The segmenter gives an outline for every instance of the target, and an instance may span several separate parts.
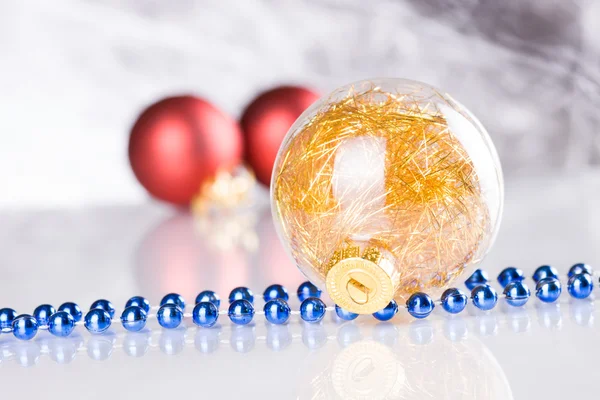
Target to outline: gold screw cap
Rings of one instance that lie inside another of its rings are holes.
[[[336,304],[347,311],[359,314],[371,314],[386,307],[393,297],[393,286],[391,278],[385,270],[375,263],[360,257],[351,257],[339,261],[329,270],[326,280],[326,287],[329,295]]]

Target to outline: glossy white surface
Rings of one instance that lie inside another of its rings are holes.
[[[92,336],[79,327],[75,336],[61,340],[42,333],[33,342],[18,342],[9,335],[0,335],[0,373],[3,397],[61,399],[156,398],[198,397],[203,398],[350,399],[532,399],[595,398],[600,377],[598,335],[598,307],[591,301],[572,301],[564,295],[559,305],[542,307],[534,298],[524,309],[510,309],[504,303],[488,314],[472,310],[452,319],[438,309],[428,320],[416,321],[401,312],[391,323],[383,324],[364,316],[351,323],[337,323],[330,313],[320,325],[304,325],[296,315],[288,326],[268,327],[261,317],[250,327],[234,327],[224,318],[221,327],[200,331],[188,321],[187,328],[164,332],[152,321],[147,332],[130,335],[117,326],[109,335]],[[302,277],[286,257],[274,231],[268,208],[261,206],[209,221],[196,220],[160,205],[37,212],[0,212],[0,264],[2,280],[0,303],[26,313],[42,302],[59,303],[72,300],[86,308],[97,298],[109,298],[120,310],[128,297],[138,294],[147,296],[154,305],[169,291],[181,292],[189,302],[201,290],[210,287],[224,296],[236,285],[249,285],[258,295],[268,283],[284,283],[292,293]],[[564,273],[572,263],[581,261],[600,266],[598,195],[600,191],[600,175],[565,175],[557,177],[513,180],[508,183],[505,216],[496,245],[482,266],[494,276],[506,265],[520,266],[529,276],[539,264],[550,263]]]

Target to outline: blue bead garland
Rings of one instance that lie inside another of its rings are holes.
[[[434,303],[430,296],[424,293],[418,292],[410,296],[406,303],[406,307],[409,314],[416,318],[421,319],[425,318],[430,315],[434,308]]]
[[[99,309],[103,310],[109,314],[110,318],[114,317],[116,311],[115,308],[111,302],[107,300],[101,299],[92,303],[91,307],[90,305],[90,310]]]
[[[24,314],[25,315],[20,315],[14,318],[12,322],[12,328],[13,334],[17,339],[24,340],[29,340],[33,338],[37,333],[38,329],[38,325],[37,321],[34,317],[30,315]]]
[[[195,304],[197,304],[203,302],[209,302],[213,304],[218,309],[220,306],[220,299],[218,295],[213,291],[209,290],[204,290],[197,295],[195,300]]]
[[[497,292],[491,286],[486,284],[482,284],[474,288],[471,293],[471,298],[474,305],[478,308],[485,311],[490,310],[494,308],[497,302],[498,298]]]
[[[13,309],[7,308],[0,309],[0,332],[12,332],[15,337],[22,340],[31,340],[39,329],[47,328],[53,336],[69,336],[82,319],[82,311],[76,303],[68,302],[61,305],[56,313],[52,305],[44,304],[37,306],[32,315],[18,315]],[[298,287],[297,293],[302,302],[299,312],[293,312],[286,301],[289,297],[287,290],[281,285],[275,284],[266,288],[263,294],[265,304],[261,313],[271,324],[285,324],[293,313],[298,313],[303,321],[314,323],[321,321],[327,310],[334,309],[339,319],[349,321],[356,319],[358,314],[347,311],[337,306],[328,308],[320,298],[321,291],[308,281]],[[498,283],[504,287],[503,294],[507,304],[516,307],[523,307],[531,296],[521,269],[510,267],[503,270],[498,277]],[[226,313],[234,324],[243,325],[250,323],[255,315],[253,291],[245,287],[238,287],[231,291],[229,298],[231,303]],[[535,294],[540,301],[550,303],[558,300],[563,289],[556,270],[548,265],[542,265],[535,270],[532,279],[536,283]],[[465,282],[467,287],[472,287],[470,297],[474,306],[483,310],[492,310],[498,301],[498,294],[488,283],[487,273],[477,269]],[[207,328],[215,325],[219,316],[220,298],[215,292],[207,290],[198,294],[192,316],[193,323],[200,327]],[[184,314],[185,301],[179,294],[171,293],[162,298],[156,317],[159,325],[169,330],[179,326],[188,315]],[[151,307],[149,301],[139,295],[128,299],[120,320],[126,330],[135,332],[144,329]],[[116,310],[109,300],[96,300],[81,323],[91,333],[103,333],[110,327]],[[580,263],[570,267],[567,289],[572,298],[584,299],[590,296],[594,286],[591,266]],[[436,304],[428,294],[418,292],[411,295],[406,304],[407,312],[415,318],[426,318],[431,314]],[[470,298],[457,288],[449,288],[441,295],[439,303],[446,312],[453,314],[463,312]],[[385,308],[372,315],[380,321],[389,321],[397,314],[399,307],[393,299]]]
[[[267,301],[263,309],[267,321],[274,324],[283,324],[288,321],[291,313],[291,310],[287,302],[283,299],[276,298]]]
[[[150,312],[151,306],[151,305],[149,301],[145,298],[141,296],[134,296],[127,301],[125,305],[125,308],[132,307],[130,306],[135,306],[139,307],[146,313]]]
[[[249,288],[245,287],[236,287],[230,292],[229,296],[229,300],[230,304],[237,300],[245,300],[252,304],[254,303],[254,297],[253,293]]]
[[[520,307],[526,304],[531,294],[529,288],[521,281],[513,281],[506,286],[503,293],[508,304],[515,307]]]
[[[182,309],[177,304],[173,303],[166,303],[160,307],[157,313],[157,319],[160,326],[167,329],[174,329],[178,327],[181,323],[183,319],[183,313]]]
[[[547,277],[542,279],[537,282],[536,287],[536,295],[542,302],[549,303],[555,302],[560,297],[562,290],[562,286],[560,281],[556,278],[551,277]]]
[[[186,304],[184,298],[180,295],[176,293],[171,293],[166,295],[161,299],[160,304],[161,307],[168,304],[172,304],[179,308],[182,311],[186,310],[185,309]]]
[[[398,306],[395,300],[391,300],[385,308],[381,310],[374,313],[373,314],[374,318],[375,318],[381,321],[388,321],[394,317],[398,312]]]
[[[297,292],[298,298],[301,302],[310,297],[320,298],[323,292],[320,290],[313,284],[309,280],[299,285]]]
[[[106,331],[111,325],[112,321],[112,317],[108,312],[103,309],[99,308],[92,308],[86,315],[84,319],[84,325],[89,332],[94,334],[98,334]]]
[[[240,325],[244,325],[249,324],[252,320],[254,316],[255,311],[253,306],[251,302],[245,299],[237,299],[232,302],[228,310],[228,315],[231,321],[235,324]]]
[[[67,302],[58,307],[58,311],[64,311],[70,314],[73,318],[75,322],[79,322],[82,318],[82,311],[80,307],[75,303],[71,302]]]
[[[326,306],[323,301],[319,298],[313,297],[309,297],[302,302],[300,308],[300,315],[303,320],[310,323],[315,323],[320,322],[323,318],[325,314],[326,310]]]
[[[36,319],[38,323],[38,328],[47,328],[49,321],[50,316],[56,312],[56,309],[51,305],[47,304],[43,304],[37,307],[36,307],[32,315]]]
[[[215,325],[218,319],[218,307],[215,303],[207,301],[201,301],[196,304],[193,310],[192,315],[193,322],[198,326],[202,327],[207,328],[211,327]]]
[[[282,285],[278,284],[269,285],[265,290],[263,294],[263,298],[265,302],[276,299],[281,299],[285,301],[289,301],[289,296],[287,291]]]
[[[453,314],[458,314],[464,310],[468,302],[468,296],[459,289],[455,288],[449,288],[442,293],[441,300],[441,304],[443,309],[447,312]]]
[[[130,306],[125,309],[121,315],[121,320],[123,327],[127,330],[132,332],[136,332],[141,330],[145,327],[147,318],[147,313],[139,306]]]
[[[58,311],[51,316],[49,322],[48,326],[48,330],[52,335],[60,337],[64,337],[69,336],[75,327],[75,320],[71,313],[67,311]]]

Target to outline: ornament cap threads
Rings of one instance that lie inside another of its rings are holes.
[[[384,308],[393,298],[394,290],[391,278],[383,268],[375,263],[360,257],[350,257],[337,262],[328,272],[326,280],[327,291],[334,302],[346,311],[358,314],[371,314]]]

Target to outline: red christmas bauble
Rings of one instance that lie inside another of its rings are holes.
[[[191,96],[179,96],[164,99],[148,107],[140,116],[132,128],[129,143],[129,159],[135,176],[151,195],[161,200],[180,205],[188,205],[207,180],[215,176],[219,170],[234,168],[241,161],[243,150],[243,142],[239,125],[230,117],[205,100]]]
[[[242,116],[241,123],[245,144],[245,157],[248,164],[254,171],[258,181],[268,186],[270,185],[272,171],[279,148],[288,130],[299,116],[313,103],[319,98],[318,94],[306,88],[289,86],[283,86],[268,91],[261,94],[248,105]]]

